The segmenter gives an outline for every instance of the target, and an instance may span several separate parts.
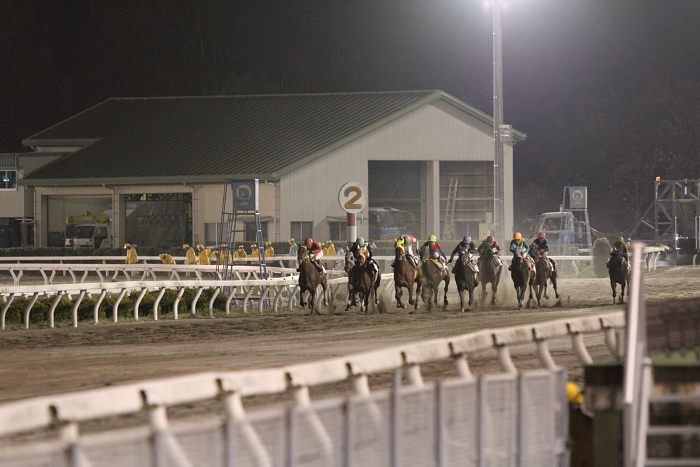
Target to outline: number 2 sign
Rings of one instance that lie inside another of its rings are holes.
[[[341,187],[338,196],[339,203],[343,210],[349,213],[355,214],[362,211],[365,207],[367,203],[366,196],[366,190],[359,182],[348,182]]]

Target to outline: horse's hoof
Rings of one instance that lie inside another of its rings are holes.
[[[409,303],[410,305],[414,305],[416,301],[411,299],[410,298]]]
[[[544,298],[548,300],[549,298],[549,296],[545,294],[544,297]]]

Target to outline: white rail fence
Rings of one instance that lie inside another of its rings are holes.
[[[624,325],[623,311],[603,315],[485,331],[448,338],[414,343],[343,357],[271,369],[221,373],[204,373],[0,404],[0,466],[163,466],[364,466],[371,465],[412,466],[494,465],[568,465],[568,416],[565,389],[566,371],[556,365],[548,344],[568,339],[581,364],[592,363],[585,341],[600,342],[602,334],[612,357],[620,355],[616,334]],[[178,405],[219,400],[221,417],[194,422],[170,422],[167,409]],[[145,415],[144,426],[83,435],[79,427],[87,422],[139,414]],[[503,373],[473,376],[467,359],[474,353],[494,350]],[[245,408],[246,397],[289,393],[293,405],[248,412]],[[532,346],[544,369],[518,372],[510,354],[512,347]],[[311,401],[310,388],[340,382],[352,382],[353,393],[340,398]],[[436,362],[452,362],[455,374],[431,384],[424,381],[421,366]],[[394,373],[393,390],[370,391],[369,376]],[[54,438],[17,445],[18,435],[42,432],[54,433]]]

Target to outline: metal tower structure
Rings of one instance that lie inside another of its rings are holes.
[[[260,277],[267,279],[268,275],[264,251],[264,241],[261,228],[259,209],[259,180],[239,180],[225,179],[224,186],[221,219],[219,226],[219,257],[225,260],[217,262],[217,270],[223,279],[232,279],[234,266],[233,259],[233,253],[236,248],[236,241],[239,233],[244,235],[246,231],[245,224],[241,218],[249,218],[254,215],[256,230],[256,243],[258,247],[258,253],[260,273]]]
[[[655,198],[630,234],[634,238],[652,240],[659,245],[663,244],[671,248],[676,259],[679,253],[700,249],[700,180],[663,180],[656,178],[654,188]]]

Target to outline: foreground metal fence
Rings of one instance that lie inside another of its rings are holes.
[[[599,316],[484,331],[281,368],[225,373],[207,373],[20,401],[0,406],[0,466],[35,466],[386,466],[519,465],[568,465],[567,438],[566,370],[557,366],[549,350],[549,344],[567,338],[582,365],[592,361],[586,347],[586,339],[604,340],[613,356],[619,355],[616,334],[625,323],[622,311]],[[220,416],[194,422],[169,422],[168,408],[203,401],[220,401]],[[79,426],[88,422],[140,413],[146,422],[128,430],[121,429],[82,435]],[[502,372],[475,378],[469,368],[468,355],[494,349]],[[511,359],[512,346],[532,345],[544,369],[519,372]],[[247,397],[289,393],[294,403],[287,407],[280,406],[248,412],[243,407]],[[326,400],[311,401],[310,388],[338,382],[352,382],[353,393]],[[440,361],[454,363],[454,374],[429,383],[423,381],[421,365]],[[11,440],[21,434],[40,432],[51,428],[56,432],[49,441],[34,441],[19,447]],[[370,392],[369,376],[393,373],[392,389]]]

